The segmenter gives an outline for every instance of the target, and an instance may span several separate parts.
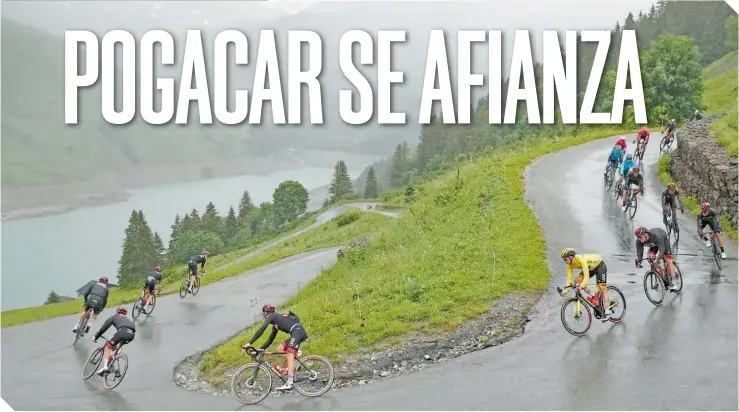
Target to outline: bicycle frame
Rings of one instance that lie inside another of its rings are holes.
[[[599,296],[599,305],[597,306],[593,305],[585,296],[581,288],[570,285],[565,287],[564,289],[559,288],[557,289],[561,294],[563,290],[570,289],[575,289],[575,296],[577,299],[575,306],[575,310],[578,315],[581,311],[581,303],[585,304],[591,308],[599,314],[603,312],[602,295],[601,291],[599,290],[593,295],[587,294],[590,296]]]
[[[265,356],[276,356],[285,355],[289,352],[282,351],[276,352],[272,352],[266,351],[262,349],[257,349],[251,348],[251,351],[246,351],[247,354],[257,363],[258,367],[254,369],[254,374],[253,378],[255,378],[259,370],[259,366],[267,363],[268,368],[272,373],[280,378],[283,382],[287,382],[287,377],[275,370],[275,368],[265,360]],[[296,354],[295,359],[296,364],[295,367],[296,371],[304,366]]]

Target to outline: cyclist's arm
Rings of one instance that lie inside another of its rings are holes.
[[[568,286],[572,284],[573,273],[573,269],[570,265],[566,265],[567,267],[567,279],[566,286]]]
[[[266,342],[262,345],[261,349],[267,349],[274,341],[278,332],[277,328],[273,328],[273,329],[268,338]]]
[[[111,316],[105,321],[98,332],[94,335],[94,339],[96,340],[108,330],[113,324],[114,316]]]
[[[201,270],[204,270],[205,264],[206,266],[207,258],[203,258],[203,260],[201,264]]]
[[[250,345],[254,343],[257,339],[259,339],[266,329],[270,324],[269,320],[267,319],[266,318],[262,326],[258,329],[253,337],[248,343]]]
[[[109,292],[109,291],[107,288],[106,291],[104,298],[103,296],[103,307],[106,307],[108,302]]]
[[[636,245],[637,255],[637,259],[640,263],[643,257],[644,246],[637,238]]]

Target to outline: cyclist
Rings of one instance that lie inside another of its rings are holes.
[[[101,369],[97,373],[102,376],[107,370],[109,361],[113,359],[110,353],[114,346],[118,343],[122,345],[129,343],[135,338],[135,325],[133,321],[126,317],[127,313],[127,309],[119,306],[116,310],[116,314],[108,318],[103,324],[98,332],[94,336],[95,343],[103,333],[104,334],[111,326],[115,327],[116,332],[105,346],[103,357],[104,361]]]
[[[269,325],[273,325],[273,328],[267,340],[260,348],[265,349],[271,345],[279,330],[290,335],[289,339],[281,343],[278,350],[286,352],[285,357],[286,358],[288,379],[286,384],[275,389],[281,390],[293,390],[295,365],[295,357],[299,352],[300,344],[307,339],[307,333],[302,324],[298,316],[291,312],[287,314],[282,314],[275,312],[274,306],[268,304],[263,306],[262,310],[263,324],[248,343],[241,347],[245,351],[261,336]],[[276,369],[280,370],[279,365],[274,365]]]
[[[703,117],[699,110],[696,110],[694,114],[694,116],[695,120],[699,121],[702,120]]]
[[[201,254],[197,255],[191,256],[187,263],[189,270],[189,284],[188,293],[192,293],[192,286],[197,276],[197,265],[201,263],[201,273],[204,277],[206,273],[204,267],[206,264],[207,257],[211,256],[211,252],[204,250]]]
[[[645,127],[642,127],[637,133],[635,141],[632,143],[636,143],[638,148],[639,143],[643,140],[643,145],[641,150],[642,156],[643,158],[643,154],[646,150],[647,145],[649,140],[650,134],[649,130]]]
[[[97,283],[92,283],[86,287],[83,293],[83,306],[81,311],[79,314],[77,322],[73,330],[73,333],[77,333],[85,313],[91,308],[93,309],[93,314],[84,332],[88,333],[91,325],[97,318],[100,313],[106,306],[109,292],[108,286],[108,277],[102,276]]]
[[[144,303],[142,308],[142,312],[146,314],[145,307],[147,306],[149,299],[154,293],[154,288],[156,284],[157,288],[157,293],[161,293],[163,275],[162,275],[160,266],[156,266],[153,271],[149,273],[145,279],[144,290],[143,288],[144,299]]]
[[[668,226],[667,217],[669,213],[674,214],[678,204],[679,204],[681,212],[684,213],[684,209],[683,204],[680,193],[676,189],[675,183],[668,183],[666,190],[662,194],[663,223],[666,227]]]
[[[627,194],[630,189],[631,191],[631,185],[637,185],[638,189],[635,195],[641,193],[643,196],[644,192],[643,181],[643,176],[639,174],[640,170],[639,166],[634,166],[627,174],[625,178],[624,184],[622,188],[622,198],[623,202],[622,207],[625,212],[627,208]]]
[[[674,280],[676,273],[672,259],[671,250],[667,234],[663,229],[659,228],[648,229],[643,227],[637,227],[634,232],[637,239],[636,243],[637,253],[637,258],[635,261],[636,267],[641,268],[642,266],[641,262],[645,245],[649,247],[649,256],[658,256],[658,258],[653,260],[651,264],[652,268],[656,270],[658,262],[662,259],[665,260],[668,271]],[[670,281],[669,289],[672,291],[676,290],[675,282]]]
[[[673,118],[666,124],[665,125],[663,130],[662,133],[664,135],[666,136],[666,142],[670,142],[672,134],[673,135],[676,128],[676,122],[674,118]],[[667,134],[665,135],[665,131]]]
[[[621,146],[623,152],[626,152],[627,147],[627,143],[625,138],[622,136],[621,135],[615,144]]]
[[[607,160],[606,170],[603,175],[606,176],[608,169],[612,168],[616,169],[621,161],[623,157],[623,150],[621,145],[617,144],[612,147]]]
[[[577,275],[575,282],[582,289],[587,289],[587,282],[592,275],[596,280],[598,289],[601,293],[603,301],[603,308],[605,308],[605,316],[609,316],[612,312],[610,308],[610,301],[607,289],[607,268],[605,262],[599,255],[593,254],[589,254],[577,255],[574,249],[570,248],[566,248],[561,251],[560,255],[567,267],[567,282],[566,286],[572,285],[573,269],[577,268],[582,269],[582,273]]]
[[[621,187],[622,180],[629,172],[635,165],[632,154],[628,153],[625,157],[625,159],[622,163],[620,169],[619,177],[617,182],[616,187],[617,188]]]
[[[713,211],[709,202],[703,202],[700,207],[700,213],[697,214],[697,223],[698,227],[697,230],[699,235],[706,243],[706,247],[711,247],[711,243],[702,232],[703,228],[708,225],[717,238],[720,247],[722,259],[726,259],[727,255],[725,254],[722,236],[722,228],[720,220],[717,214]]]

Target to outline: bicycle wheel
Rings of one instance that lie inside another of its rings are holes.
[[[152,294],[149,299],[149,305],[150,309],[147,312],[147,316],[152,314],[156,304],[156,295]]]
[[[200,278],[198,277],[196,277],[196,279],[193,285],[192,293],[194,297],[199,292],[200,286]]]
[[[609,190],[612,186],[613,182],[613,168],[609,167],[606,172],[606,173],[604,177],[604,186],[605,190]]]
[[[90,317],[90,310],[88,310],[83,317],[82,321],[81,321],[76,333],[75,338],[75,342],[74,340],[73,346],[75,346],[78,340],[84,336],[88,321],[89,321]]]
[[[676,283],[676,288],[674,292],[678,294],[682,292],[683,286],[683,280],[681,272],[678,265],[673,260],[673,265],[675,266],[676,272],[676,276],[671,278],[671,281]]]
[[[104,378],[104,386],[108,389],[113,389],[119,385],[125,376],[127,371],[128,365],[128,359],[126,354],[121,353],[113,358],[108,367],[110,372],[105,373]]]
[[[294,386],[297,391],[301,394],[308,397],[317,397],[327,392],[331,387],[334,381],[334,370],[332,365],[329,360],[321,356],[315,355],[310,355],[298,361],[299,367],[295,374]]]
[[[716,262],[719,269],[720,271],[722,268],[721,257],[720,255],[721,251],[715,236],[715,234],[712,238],[712,244],[714,256]]]
[[[620,323],[624,317],[626,313],[626,300],[622,292],[617,287],[613,286],[608,286],[607,288],[610,300],[611,300],[610,307],[613,312],[609,319],[613,323]],[[620,310],[620,315],[616,317],[616,310]]]
[[[134,321],[140,316],[142,308],[143,308],[143,300],[144,299],[140,298],[136,300],[132,309],[132,317]]]
[[[667,141],[666,136],[665,136],[661,139],[660,144],[660,153],[665,152],[666,152],[669,145]]]
[[[622,190],[622,185],[619,183],[617,183],[613,193],[614,195],[615,200],[619,200],[621,198]]]
[[[633,219],[636,213],[637,207],[638,206],[637,195],[632,194],[630,199],[629,200],[630,218]]]
[[[679,241],[679,228],[677,219],[673,214],[672,220],[673,224],[672,232],[674,239],[676,245]]]
[[[571,334],[575,336],[582,336],[588,331],[592,323],[592,314],[588,305],[580,301],[575,296],[566,300],[563,303],[561,307],[561,318],[564,328]],[[576,321],[583,319],[585,320],[585,327],[581,330],[575,330],[566,320],[565,315],[568,313],[573,313]],[[579,310],[577,309],[579,305]]]
[[[231,392],[235,399],[241,403],[247,405],[251,405],[261,402],[270,392],[272,388],[272,377],[267,367],[264,364],[250,363],[243,366],[236,371],[232,379],[231,386]]]
[[[665,289],[664,283],[660,277],[654,271],[650,270],[651,271],[646,272],[644,278],[644,290],[648,300],[654,305],[657,306],[661,305],[664,299]],[[654,297],[650,295],[650,291],[655,292],[655,296]]]
[[[187,295],[188,291],[188,282],[186,278],[182,283],[179,291],[179,295],[182,299],[183,298]]]
[[[91,353],[91,354],[86,360],[83,366],[82,375],[82,380],[87,380],[95,373],[99,366],[103,356],[103,348],[99,347]],[[88,366],[92,366],[91,370],[87,370]]]

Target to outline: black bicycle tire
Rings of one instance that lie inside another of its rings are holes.
[[[582,336],[586,334],[592,325],[592,314],[589,305],[581,301],[581,306],[585,307],[584,311],[588,318],[588,324],[584,331],[578,333],[574,331],[571,327],[569,327],[565,319],[565,313],[567,306],[571,303],[575,303],[579,299],[575,297],[571,297],[562,303],[560,312],[561,318],[562,323],[564,327],[571,335],[576,336]]]
[[[134,321],[140,316],[142,309],[143,305],[143,301],[141,297],[139,297],[135,302],[132,308],[132,318]],[[137,312],[137,308],[138,306],[138,310]]]
[[[114,389],[119,386],[123,379],[125,378],[129,364],[127,355],[125,353],[121,353],[113,357],[113,358],[109,364],[109,368],[113,364],[120,359],[125,359],[126,363],[126,367],[121,376],[119,380],[113,385],[108,385],[108,378],[110,375],[110,373],[106,373],[104,377],[104,386],[110,390]]]
[[[88,321],[90,320],[90,310],[88,309],[85,313],[76,333],[76,337],[73,346],[76,346],[77,341],[83,337],[84,336]]]
[[[712,239],[712,246],[713,250],[714,258],[717,264],[719,270],[723,269],[722,268],[721,258],[720,253],[720,247],[717,240],[716,241],[715,233]]]
[[[630,215],[630,219],[634,220],[633,219],[635,215],[638,205],[638,200],[637,195],[632,194],[632,195],[630,199],[629,200],[629,208],[634,210],[633,211]],[[633,206],[631,205],[632,203],[633,201]]]
[[[239,402],[245,405],[251,405],[256,404],[260,402],[266,398],[272,390],[273,383],[273,379],[271,374],[268,368],[262,363],[257,363],[253,362],[244,365],[239,368],[234,374],[232,378],[230,387],[232,396]],[[267,375],[269,380],[269,384],[267,389],[264,394],[258,397],[253,400],[248,401],[238,397],[235,392],[234,387],[237,377],[241,375],[245,371],[250,368],[256,368],[263,371]]]
[[[615,286],[608,285],[607,289],[609,292],[609,298],[613,301],[613,295],[610,291],[615,291],[620,296],[623,303],[623,310],[622,314],[619,318],[615,318],[611,317],[608,319],[613,323],[620,323],[625,316],[627,307],[626,300],[625,296],[620,289]]]
[[[658,274],[651,270],[646,272],[643,279],[643,283],[645,294],[650,303],[656,306],[660,306],[664,302],[665,292],[664,282],[660,279]],[[651,277],[655,277],[656,283],[661,289],[661,298],[658,300],[653,300],[650,296],[648,292],[648,280]]]
[[[668,147],[669,149],[669,144],[667,143],[666,136],[665,136],[661,139],[660,144],[660,152],[667,152]]]
[[[683,288],[684,284],[684,279],[682,276],[682,274],[678,264],[673,261],[673,265],[675,266],[677,272],[677,276],[678,276],[680,280],[680,284],[679,288],[674,291],[676,294],[680,294]]]
[[[196,278],[193,285],[193,290],[192,292],[193,296],[197,295],[198,291],[199,293],[200,285],[200,279],[201,278],[197,277]]]
[[[103,349],[103,347],[98,347],[100,348],[95,349],[85,361],[82,371],[82,378],[83,380],[87,380],[94,375],[97,369],[97,366],[94,367],[89,375],[85,376],[85,367],[89,364],[91,364],[90,361],[93,357],[93,356],[97,354],[102,353]],[[99,360],[96,365],[100,365],[100,361]],[[102,354],[100,357],[102,361]]]
[[[146,312],[147,316],[148,316],[152,314],[156,305],[156,296],[155,294],[151,294],[150,299],[151,307],[150,311]]]
[[[183,281],[180,288],[179,295],[182,299],[183,298],[187,295],[188,291],[188,289],[187,280],[183,280]]]
[[[308,397],[315,397],[320,396],[326,393],[332,386],[335,378],[335,374],[333,366],[330,361],[326,358],[322,356],[318,355],[309,355],[300,360],[301,363],[307,360],[318,360],[328,366],[330,371],[330,378],[327,384],[324,388],[319,391],[314,393],[308,392],[303,390],[299,387],[297,378],[294,382],[294,386],[297,391],[302,395]]]
[[[673,231],[675,234],[675,242],[676,244],[679,243],[679,233],[680,233],[677,219],[673,214]]]

